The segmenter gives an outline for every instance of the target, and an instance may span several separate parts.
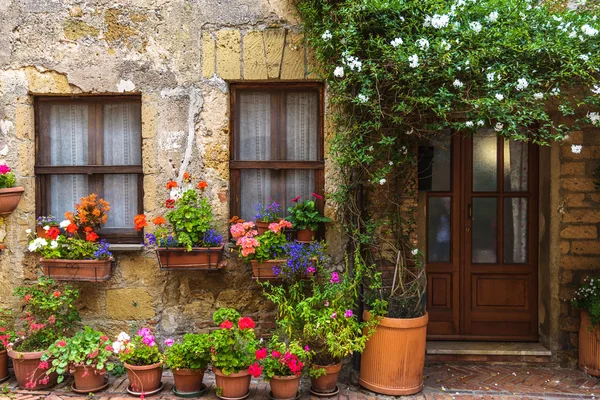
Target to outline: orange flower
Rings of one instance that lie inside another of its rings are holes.
[[[73,222],[73,220],[74,216],[72,212],[65,212],[64,217],[70,221]]]
[[[166,188],[170,190],[170,189],[178,187],[178,186],[177,182],[176,182],[172,180],[168,182],[167,181]]]
[[[230,224],[241,223],[245,222],[245,221],[241,219],[237,216],[233,216],[229,221]]]
[[[134,217],[134,220],[135,228],[137,231],[141,231],[144,226],[148,226],[146,219],[146,216],[143,214],[139,214]]]
[[[86,235],[86,241],[93,242],[97,240],[98,239],[98,235],[94,232],[91,232]]]
[[[166,219],[160,215],[152,220],[153,224],[158,225],[164,225],[162,224],[166,223]]]
[[[186,182],[187,181],[190,179],[190,174],[188,172],[184,172],[183,178]]]
[[[209,185],[204,181],[200,181],[198,184],[198,189],[203,190]]]
[[[78,226],[76,224],[72,223],[66,227],[66,231],[71,234],[77,232],[78,228]]]
[[[89,233],[93,231],[94,230],[90,227],[85,227],[84,230],[86,233]]]

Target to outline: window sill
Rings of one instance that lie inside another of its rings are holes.
[[[112,251],[140,251],[144,249],[144,245],[142,244],[110,244],[109,246],[109,250]]]

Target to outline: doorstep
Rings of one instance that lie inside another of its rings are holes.
[[[444,362],[502,362],[525,363],[546,363],[551,361],[552,352],[539,343],[533,342],[480,342],[458,341],[427,341],[426,361],[429,363]]]

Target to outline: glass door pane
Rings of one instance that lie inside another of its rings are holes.
[[[497,198],[473,198],[472,203],[472,263],[497,263],[497,231],[498,227],[497,218]]]
[[[451,197],[431,197],[429,200],[427,216],[428,222],[428,241],[427,245],[428,251],[428,262],[450,262],[451,236]]]
[[[523,263],[527,263],[528,259],[528,198],[504,198],[504,231],[503,235],[504,241],[503,245],[504,249],[504,263],[508,264]]]
[[[498,140],[494,131],[485,131],[481,130],[472,138],[473,146],[473,184],[472,182],[473,191],[480,192],[493,192],[497,190],[498,184],[497,180],[498,148]]]

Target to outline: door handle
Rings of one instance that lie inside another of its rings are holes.
[[[472,204],[470,203],[469,202],[467,206],[468,210],[468,218],[471,219],[472,219]]]

